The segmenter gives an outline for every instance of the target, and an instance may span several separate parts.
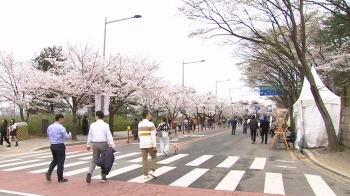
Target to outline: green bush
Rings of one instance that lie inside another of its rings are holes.
[[[55,122],[55,114],[37,114],[33,115],[30,115],[28,123],[27,121],[28,126],[28,130],[30,135],[41,135],[43,134],[42,129],[42,119],[48,119],[49,123],[49,125]],[[119,115],[114,117],[114,131],[125,131],[127,126],[132,124],[134,120],[134,118],[125,118],[125,116],[119,116]],[[72,115],[70,114],[65,114],[65,120],[64,124],[65,128],[69,131],[72,130],[73,124],[72,119]],[[77,133],[79,134],[83,133],[82,132],[81,128],[79,128],[79,122],[78,120]],[[19,116],[14,118],[16,122],[20,122],[21,121]],[[13,117],[3,117],[3,119],[8,119],[8,123]],[[109,122],[108,116],[104,118],[104,119],[106,123],[110,123]],[[92,118],[89,123],[90,124],[95,121],[95,120],[96,119]],[[82,124],[82,118],[81,120],[80,124],[81,122]]]

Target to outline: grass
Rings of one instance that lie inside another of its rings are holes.
[[[34,114],[36,115],[32,115],[29,117],[28,126],[29,135],[36,135],[40,136],[43,135],[42,126],[42,120],[46,118],[49,122],[49,125],[50,124],[54,123],[55,119],[54,121],[55,115],[53,114]],[[125,116],[115,116],[114,119],[114,130],[117,131],[125,131],[127,126],[132,124],[134,118],[129,117],[125,119]],[[70,114],[66,114],[65,116],[65,120],[64,125],[67,130],[72,130],[73,124],[72,119],[72,115]],[[82,132],[81,127],[80,129],[78,124],[77,134],[81,134]],[[7,119],[8,123],[13,117],[3,117],[3,119]],[[19,115],[18,117],[15,117],[16,122],[21,122]],[[104,119],[106,123],[110,123],[108,117],[105,117]],[[89,120],[89,124],[95,121],[94,119]]]

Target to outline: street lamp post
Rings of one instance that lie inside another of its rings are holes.
[[[143,16],[139,15],[134,15],[133,17],[125,18],[116,20],[108,21],[107,22],[107,17],[105,17],[104,33],[104,37],[103,54],[103,60],[105,59],[105,55],[106,39],[106,30],[107,24],[113,23],[117,22],[131,19],[136,18],[140,18]],[[103,112],[104,108],[104,96],[102,93],[101,98],[101,109]],[[103,68],[103,83],[104,81],[104,77],[105,73],[104,66]]]
[[[202,60],[200,61],[188,62],[184,62],[183,60],[182,75],[182,82],[183,94],[184,92],[184,65],[187,64],[191,64],[203,62],[206,60]],[[182,119],[183,133],[184,133],[185,126],[184,123],[184,114],[182,114]],[[184,105],[184,97],[183,99],[183,107]]]
[[[217,95],[217,84],[221,82],[225,82],[230,81],[230,79],[226,79],[228,80],[216,81],[216,97]]]

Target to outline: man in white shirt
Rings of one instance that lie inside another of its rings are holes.
[[[144,120],[140,122],[138,126],[138,130],[140,142],[140,146],[142,154],[143,167],[144,179],[145,179],[149,178],[148,174],[154,177],[156,177],[155,171],[156,169],[157,156],[156,155],[156,129],[154,123],[150,121],[152,117],[151,113],[147,110],[145,110],[142,114]],[[150,155],[152,159],[152,163],[151,165],[150,172],[148,172],[148,155]]]
[[[93,153],[92,159],[89,168],[88,173],[86,178],[86,182],[89,183],[91,182],[91,176],[96,166],[98,160],[102,152],[108,148],[109,146],[111,147],[115,147],[114,141],[111,133],[109,127],[109,125],[103,121],[104,115],[103,111],[98,111],[97,110],[95,120],[96,118],[96,122],[92,123],[90,126],[87,142],[87,149],[89,152],[91,148],[90,143],[93,143],[92,149]],[[106,174],[104,174],[102,170],[101,173],[101,182],[107,182]]]

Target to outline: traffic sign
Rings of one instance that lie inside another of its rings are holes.
[[[255,105],[254,107],[255,111],[259,111],[260,109],[260,105]]]
[[[215,106],[216,109],[219,109],[219,106]]]
[[[269,96],[278,95],[282,95],[282,86],[260,86],[260,96]]]

